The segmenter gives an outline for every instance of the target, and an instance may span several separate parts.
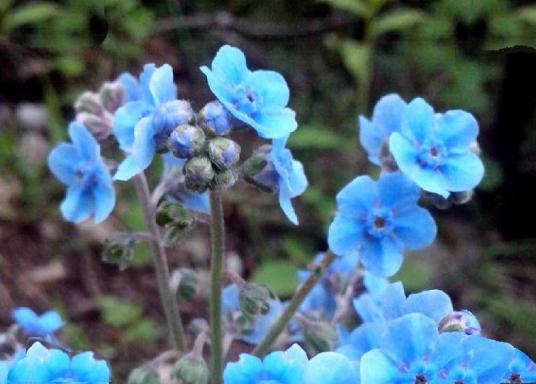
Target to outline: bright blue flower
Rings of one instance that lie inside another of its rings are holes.
[[[120,148],[128,154],[126,158],[120,165],[113,179],[118,180],[127,180],[146,169],[150,164],[157,149],[163,146],[166,138],[177,125],[186,123],[190,117],[188,110],[187,103],[176,99],[177,95],[176,87],[173,81],[173,74],[171,66],[165,64],[158,68],[153,64],[147,64],[140,75],[139,84],[139,94],[132,90],[132,97],[140,97],[128,102],[117,110],[114,115],[114,124],[113,131],[119,143]]]
[[[390,322],[379,342],[379,347],[364,354],[361,359],[361,380],[362,384],[421,383],[458,383],[462,384],[477,383],[486,384],[499,383],[504,374],[504,362],[510,360],[513,355],[513,349],[510,345],[483,338],[479,336],[467,336],[459,332],[439,334],[436,322],[430,318],[418,313],[413,313],[399,318]]]
[[[374,274],[381,276],[391,276],[398,271],[402,263],[404,249],[417,250],[430,245],[436,235],[437,230],[434,220],[427,210],[416,205],[420,195],[419,188],[399,172],[383,175],[378,181],[373,181],[369,176],[359,176],[341,190],[337,196],[338,213],[329,228],[328,241],[330,248],[335,254],[342,255],[350,253],[359,253],[364,268]]]
[[[210,89],[218,99],[229,111],[234,117],[255,129],[260,137],[272,139],[286,137],[298,127],[295,118],[295,113],[287,107],[289,99],[289,89],[285,80],[278,72],[263,70],[250,71],[247,67],[246,59],[243,53],[237,48],[226,45],[221,47],[212,62],[211,68],[204,66],[200,69],[206,76]]]
[[[61,384],[65,383],[82,384],[107,384],[110,380],[110,371],[106,362],[93,359],[93,353],[89,352],[80,353],[71,359],[65,352],[57,349],[48,349],[38,342],[35,342],[28,350],[25,356],[13,364],[9,371],[7,382],[10,384],[44,383],[51,384]]]
[[[503,381],[514,383],[532,383],[536,382],[536,363],[529,358],[525,353],[517,349],[516,349],[514,353],[514,357],[508,365],[507,371],[504,377]]]
[[[243,317],[240,310],[239,297],[239,292],[238,288],[234,283],[223,288],[222,293],[222,314],[224,321],[227,321],[227,326],[230,332],[234,334],[236,338],[249,344],[258,344],[266,334],[275,319],[277,319],[284,310],[284,306],[279,300],[271,299],[268,302],[270,308],[267,313],[257,315],[252,321]]]
[[[266,356],[262,361],[257,357],[247,354],[241,354],[238,362],[234,362],[228,363],[224,371],[224,384],[302,384],[304,371],[308,362],[307,354],[296,343],[284,352],[280,351],[273,352]]]
[[[364,147],[368,154],[369,161],[377,165],[381,165],[381,154],[382,146],[387,145],[390,137],[391,133],[400,131],[402,121],[402,117],[406,107],[405,101],[396,94],[388,94],[380,99],[375,105],[371,121],[363,116],[359,116],[359,138],[362,146]]]
[[[173,188],[170,192],[171,197],[177,200],[187,208],[200,213],[210,214],[210,204],[208,192],[200,193],[191,192],[179,184],[177,188]],[[186,161],[185,159],[179,159],[168,152],[162,155],[163,163],[163,170],[162,179],[169,177],[176,179],[184,178],[182,169]]]
[[[335,352],[325,352],[319,354],[312,358],[306,366],[303,383],[308,384],[359,384],[360,380],[360,376],[359,363],[351,360],[339,353]]]
[[[279,203],[281,208],[291,222],[296,225],[298,224],[298,219],[291,202],[291,199],[304,193],[308,185],[307,179],[305,175],[302,163],[294,159],[290,150],[285,147],[288,137],[273,140],[272,147],[269,157],[277,176],[277,181],[279,192]]]
[[[404,114],[400,132],[394,132],[390,137],[389,144],[390,150],[398,166],[402,172],[426,191],[438,194],[446,198],[450,192],[459,192],[471,190],[478,185],[484,174],[484,168],[481,159],[472,151],[471,146],[476,140],[478,133],[478,123],[472,115],[462,110],[452,110],[442,114],[436,114],[431,106],[424,99],[416,98],[408,104]]]
[[[68,221],[79,223],[94,215],[94,223],[99,223],[106,219],[114,208],[116,199],[110,173],[100,154],[100,147],[94,138],[81,123],[75,121],[70,123],[68,131],[72,143],[61,143],[50,152],[48,159],[48,165],[51,171],[67,188],[66,196],[60,207],[63,217]]]
[[[34,336],[46,337],[51,335],[60,329],[65,324],[57,311],[48,311],[38,316],[32,309],[25,307],[21,307],[14,310],[12,314],[13,319],[22,329],[27,335]]]

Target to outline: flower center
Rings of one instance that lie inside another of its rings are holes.
[[[414,384],[426,384],[428,382],[426,376],[422,374],[418,374],[420,375],[416,375],[415,379]]]
[[[241,112],[247,115],[250,115],[254,113],[259,109],[260,99],[256,92],[252,88],[247,85],[241,85],[237,90],[237,92],[234,104],[237,109]]]
[[[89,188],[97,182],[97,178],[94,172],[94,168],[93,163],[89,162],[87,163],[83,163],[78,165],[77,169],[75,171],[75,181],[77,185],[83,189]]]
[[[439,156],[439,152],[437,148],[436,147],[432,147],[429,152],[432,157],[434,157],[434,158]]]
[[[383,229],[386,225],[386,221],[384,218],[380,217],[376,217],[373,223],[375,228],[378,229]]]

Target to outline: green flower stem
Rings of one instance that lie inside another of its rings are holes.
[[[256,357],[263,357],[267,352],[283,331],[306,297],[310,292],[336,257],[331,251],[327,251],[324,256],[320,264],[314,266],[312,272],[309,276],[296,292],[290,301],[285,310],[270,328],[265,336],[252,352]]]
[[[223,360],[222,334],[221,315],[221,296],[223,276],[223,266],[225,238],[225,232],[221,191],[210,191],[211,218],[211,276],[210,299],[210,324],[211,346],[211,384],[222,384]]]
[[[145,175],[143,172],[134,177],[134,182],[139,199],[146,224],[153,237],[151,242],[153,250],[152,255],[161,301],[165,314],[168,326],[169,332],[172,338],[174,348],[182,351],[186,350],[183,327],[177,302],[170,288],[170,275],[166,253],[162,241],[160,230],[155,220],[155,207],[152,203],[151,199],[151,195]]]

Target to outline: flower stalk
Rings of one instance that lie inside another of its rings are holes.
[[[256,357],[263,357],[267,352],[283,331],[298,309],[307,296],[315,286],[326,270],[331,264],[336,257],[329,249],[325,254],[320,264],[313,267],[312,272],[309,276],[296,292],[292,298],[284,311],[276,321],[275,321],[261,341],[252,352]]]
[[[169,330],[174,348],[184,352],[186,348],[183,327],[177,302],[171,291],[170,284],[170,275],[166,253],[164,248],[160,230],[155,220],[155,207],[151,199],[151,195],[144,172],[137,174],[133,179],[142,209],[147,228],[151,232],[152,236],[151,244],[153,249],[152,256],[161,301],[165,314]]]

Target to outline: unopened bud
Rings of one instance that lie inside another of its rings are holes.
[[[155,137],[155,141],[160,152],[167,150],[166,146],[168,138],[176,127],[189,123],[193,118],[193,111],[190,103],[184,100],[174,100],[162,104],[157,109],[153,116],[153,125],[156,133]]]
[[[335,327],[331,323],[320,321],[309,321],[308,319],[304,325],[304,337],[306,342],[318,353],[334,350],[338,342],[338,335]]]
[[[181,228],[185,228],[190,227],[193,223],[194,219],[192,213],[181,204],[176,202],[164,201],[158,207],[156,213],[156,221],[159,226],[166,226],[170,225],[177,226]]]
[[[133,236],[128,233],[116,233],[105,240],[104,248],[104,252],[102,257],[102,261],[109,264],[116,264],[121,271],[126,269],[132,260],[134,248],[136,242]]]
[[[279,185],[278,181],[279,177],[269,156],[270,154],[271,146],[267,145],[263,145],[256,150],[250,158],[243,163],[243,172],[246,181],[256,186],[263,191],[270,193],[276,193],[279,189]]]
[[[167,141],[167,147],[176,157],[185,159],[193,157],[195,155],[200,153],[204,147],[205,143],[205,133],[198,127],[187,124],[183,124],[176,127],[171,133]]]
[[[270,308],[270,300],[272,297],[270,290],[266,287],[262,285],[252,283],[248,283],[240,290],[239,297],[239,301],[240,309],[245,316],[251,318],[261,314],[265,314],[269,312]]]
[[[79,96],[75,102],[74,105],[76,112],[84,112],[95,115],[100,116],[104,113],[104,107],[98,94],[94,93],[95,92],[86,91]]]
[[[233,186],[236,182],[238,178],[238,173],[233,169],[229,169],[224,171],[216,173],[215,177],[214,177],[209,186],[209,188],[213,190],[217,190],[221,191],[226,190]]]
[[[458,311],[454,311],[441,320],[438,326],[438,328],[441,333],[446,332],[462,332],[468,335],[480,335],[481,331],[481,327],[479,322],[477,318],[470,311],[466,310],[462,310]]]
[[[148,367],[140,367],[133,370],[130,374],[128,378],[127,384],[160,384],[160,378],[158,372],[154,368]]]
[[[193,298],[197,294],[199,287],[199,282],[197,274],[193,270],[185,268],[180,269],[180,278],[176,293],[179,299],[189,300]]]
[[[185,176],[185,186],[190,190],[194,192],[204,192],[208,187],[215,175],[211,161],[206,157],[197,156],[190,159],[185,165],[183,169]]]
[[[219,101],[213,101],[206,104],[200,112],[199,114],[201,127],[211,134],[221,136],[219,135],[224,135],[232,129],[232,125],[233,117],[224,107]]]
[[[112,113],[125,103],[125,95],[124,88],[117,82],[106,82],[100,87],[99,94],[102,104],[106,110]]]
[[[85,112],[79,112],[76,116],[76,120],[85,126],[91,134],[95,137],[97,141],[103,141],[111,135],[113,130],[112,121],[107,119],[103,116],[99,116]]]
[[[183,384],[207,384],[209,380],[209,370],[206,363],[202,357],[192,353],[189,353],[181,358],[173,367],[172,376],[177,379]]]
[[[240,157],[240,153],[241,149],[239,145],[234,141],[227,138],[222,137],[218,137],[209,141],[208,148],[208,153],[209,157],[216,167],[221,170],[225,170],[229,169],[235,165],[238,161]]]

